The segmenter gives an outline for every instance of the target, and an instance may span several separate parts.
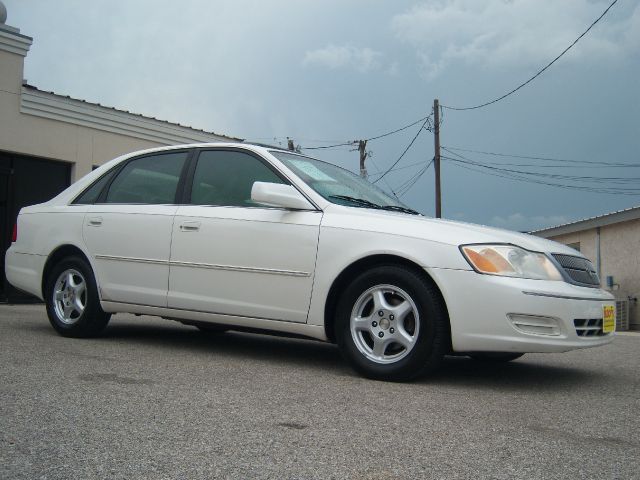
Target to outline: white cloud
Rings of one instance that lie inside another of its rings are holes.
[[[397,38],[415,48],[424,74],[428,78],[435,77],[451,64],[460,62],[491,68],[518,66],[539,66],[552,59],[574,40],[603,11],[608,2],[583,0],[451,0],[424,3],[392,18],[392,29]],[[566,60],[600,60],[604,58],[619,58],[631,51],[640,51],[640,5],[636,5],[630,15],[615,15],[622,6],[616,5],[602,21],[567,55]]]
[[[514,213],[507,216],[495,216],[490,219],[489,224],[496,227],[517,231],[529,231],[541,228],[563,224],[569,222],[569,218],[563,215],[552,215],[546,216],[542,215],[532,216],[527,216],[521,213]]]
[[[360,72],[367,72],[381,67],[380,59],[383,57],[382,53],[369,48],[359,48],[348,45],[341,46],[333,45],[328,45],[326,47],[306,52],[302,64],[306,66],[316,66],[325,67],[330,69],[347,68],[352,68]]]

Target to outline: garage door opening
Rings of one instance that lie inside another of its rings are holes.
[[[6,280],[4,269],[4,260],[6,251],[10,246],[13,229],[20,209],[26,206],[44,202],[52,198],[69,186],[71,182],[71,164],[63,162],[15,154],[0,151],[0,259],[2,267],[0,277],[0,301],[9,302],[32,302],[34,298],[11,287]]]

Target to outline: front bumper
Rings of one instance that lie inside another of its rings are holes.
[[[442,291],[450,317],[453,351],[458,352],[561,352],[604,345],[612,341],[614,333],[598,336],[579,336],[574,323],[575,319],[602,319],[604,305],[615,304],[614,297],[605,290],[576,286],[560,281],[532,280],[485,275],[463,270],[429,269],[428,273],[432,276]],[[538,324],[545,327],[525,326]]]

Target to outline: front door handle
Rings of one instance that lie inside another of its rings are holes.
[[[186,232],[192,232],[199,231],[201,223],[199,222],[184,222],[179,227],[181,231]]]
[[[103,221],[102,217],[91,217],[90,219],[89,217],[88,224],[90,226],[101,226]]]

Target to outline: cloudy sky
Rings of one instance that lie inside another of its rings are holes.
[[[527,79],[569,45],[607,7],[611,0],[435,0],[426,2],[369,0],[232,0],[187,0],[168,2],[141,0],[3,0],[8,10],[8,23],[35,39],[26,61],[25,77],[39,88],[221,133],[269,143],[285,142],[288,135],[305,148],[371,137],[411,123],[431,112],[434,97],[449,106],[468,106],[494,99]],[[537,228],[640,205],[640,195],[627,195],[640,188],[640,118],[640,0],[620,0],[599,24],[547,72],[516,94],[494,105],[471,111],[445,110],[441,136],[443,146],[481,151],[602,163],[597,165],[502,157],[456,150],[465,160],[480,163],[491,168],[443,160],[443,213],[445,217],[521,230]],[[425,131],[397,166],[402,167],[379,182],[383,188],[397,191],[433,157],[433,136]],[[398,134],[369,142],[369,173],[384,170],[396,161],[419,129],[419,124]],[[429,169],[402,198],[407,204],[429,215],[434,213],[433,168]],[[604,189],[607,193],[554,187],[488,175],[506,172],[492,168],[537,172],[534,181]],[[344,147],[313,151],[314,155],[357,171],[358,153]],[[610,177],[597,183],[576,177]],[[637,165],[622,168],[608,163]],[[442,155],[463,160],[448,151]]]

